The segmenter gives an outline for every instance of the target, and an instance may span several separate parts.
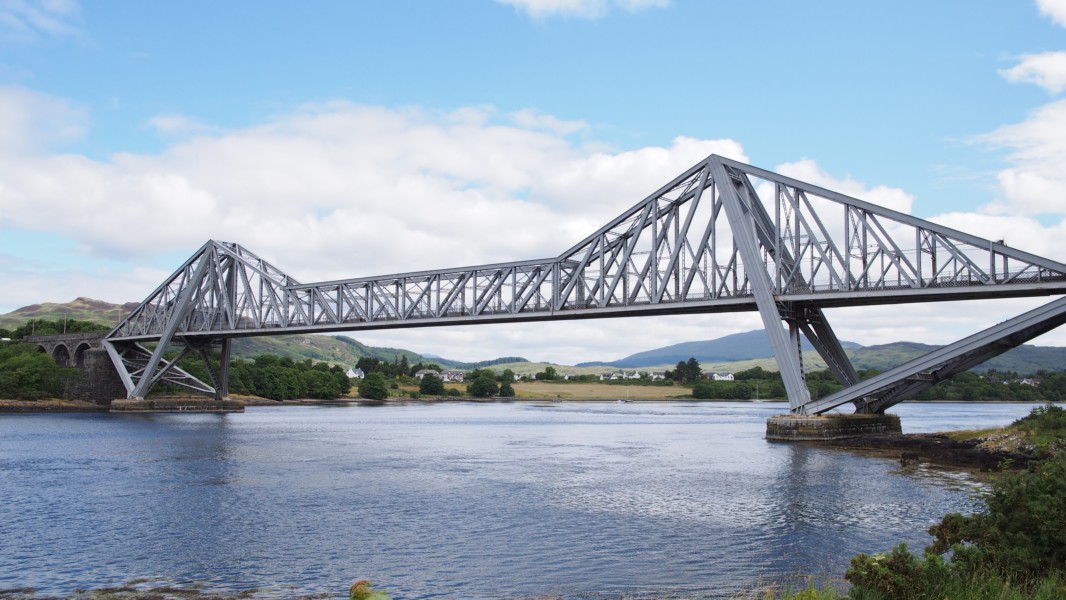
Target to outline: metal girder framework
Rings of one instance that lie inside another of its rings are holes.
[[[810,403],[805,408],[812,413],[822,413],[847,403],[855,403],[857,413],[882,413],[886,409],[936,384],[984,362],[1053,329],[1066,322],[1066,297],[1052,302],[1017,316],[964,339],[936,350],[862,382]]]
[[[111,332],[106,342],[116,348],[135,343],[158,342],[146,365],[129,370],[112,354],[132,396],[143,396],[165,368],[162,355],[173,344],[196,348],[222,340],[227,346],[215,392],[224,395],[229,339],[246,336],[462,324],[669,314],[760,311],[785,382],[793,412],[811,410],[799,355],[800,332],[807,336],[845,386],[859,381],[823,312],[823,307],[1056,294],[1066,292],[1066,265],[735,161],[711,155],[555,258],[302,284],[237,244],[209,241]]]

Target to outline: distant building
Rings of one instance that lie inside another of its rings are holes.
[[[463,382],[464,380],[465,372],[460,370],[444,370],[438,375],[443,382]]]
[[[715,381],[734,381],[734,377],[733,373],[719,372],[712,373],[710,378]]]
[[[349,379],[362,379],[366,376],[362,369],[356,368],[351,368],[345,373]]]
[[[639,379],[640,375],[638,371],[632,370],[634,371],[623,371],[621,379]]]
[[[432,375],[438,378],[441,378],[441,373],[435,370],[431,369],[424,369],[417,371],[414,375],[414,377],[419,380],[423,379],[427,375]]]
[[[657,371],[651,373],[651,379],[654,381],[658,381],[665,380],[665,371]]]

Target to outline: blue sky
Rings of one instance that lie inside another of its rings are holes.
[[[868,199],[906,196],[912,213],[1066,261],[1059,247],[1066,210],[1066,110],[1060,98],[1066,81],[1066,0],[955,2],[727,2],[684,0],[467,0],[448,2],[205,2],[162,3],[0,0],[0,313],[31,303],[89,296],[115,302],[138,301],[208,237],[240,242],[304,281],[554,255],[710,152],[720,152]],[[361,340],[472,360],[510,353],[559,362],[613,358],[650,347],[760,327],[753,315],[738,319],[663,320],[618,340],[617,326],[591,323],[358,334]],[[989,324],[979,321],[956,323],[929,307],[928,326],[905,326],[878,311],[840,316],[841,336],[864,343],[905,339],[941,343]],[[960,310],[976,317],[989,312],[983,304]],[[1008,302],[1005,316],[1023,305]]]

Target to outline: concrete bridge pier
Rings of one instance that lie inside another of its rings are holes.
[[[770,417],[767,422],[766,439],[770,441],[821,441],[871,435],[894,434],[902,433],[899,416],[892,414],[856,414],[833,414],[811,415],[783,414]]]

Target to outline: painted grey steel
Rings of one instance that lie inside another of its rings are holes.
[[[984,362],[1053,329],[1066,322],[1066,298],[1060,298],[959,341],[936,350],[876,376],[821,399],[808,403],[804,409],[811,414],[819,414],[848,403],[855,403],[856,412],[878,413],[936,384]]]
[[[758,168],[711,155],[557,257],[304,284],[237,244],[209,241],[108,334],[109,351],[131,396],[141,396],[175,368],[162,359],[166,351],[188,346],[198,355],[235,337],[461,324],[749,311],[760,311],[795,413],[813,410],[803,379],[799,332],[805,333],[841,382],[851,386],[859,380],[822,310],[827,307],[1066,294],[1066,265]],[[227,393],[228,349],[209,386],[217,396]],[[146,363],[136,345],[156,343]]]

